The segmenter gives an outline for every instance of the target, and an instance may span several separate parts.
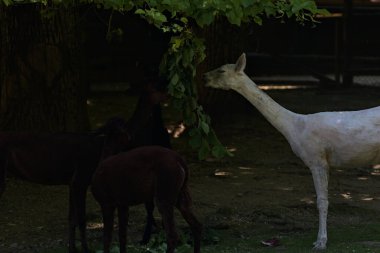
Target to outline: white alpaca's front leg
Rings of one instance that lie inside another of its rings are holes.
[[[312,173],[315,188],[317,196],[317,205],[319,213],[319,229],[317,239],[314,243],[314,250],[322,250],[326,248],[327,238],[327,225],[328,203],[328,166],[314,166],[310,168]]]

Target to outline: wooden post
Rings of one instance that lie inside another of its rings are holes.
[[[335,53],[335,79],[336,83],[340,85],[341,83],[342,62],[342,53],[341,49],[342,43],[342,17],[341,15],[337,15],[334,19],[335,27],[334,49]]]
[[[353,40],[353,35],[352,37],[353,31],[353,4],[352,0],[346,0],[344,1],[344,5],[343,30],[344,28],[343,35],[343,44],[344,48],[343,59],[343,85],[347,87],[352,85],[353,84],[352,61],[353,51],[352,53],[353,47],[352,48]]]

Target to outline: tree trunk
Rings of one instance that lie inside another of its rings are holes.
[[[82,131],[89,128],[89,124],[86,105],[87,84],[83,78],[84,74],[81,53],[82,40],[79,31],[78,17],[79,13],[78,8],[56,8],[34,4],[24,4],[7,7],[0,5],[0,129],[10,131]]]

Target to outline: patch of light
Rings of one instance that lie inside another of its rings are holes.
[[[368,177],[359,177],[356,179],[363,181],[368,180]]]
[[[167,130],[169,134],[170,134],[174,137],[172,138],[179,138],[181,135],[186,129],[185,125],[182,123],[178,124],[180,125],[172,125],[168,126]]]
[[[258,85],[259,88],[263,90],[286,90],[303,89],[314,88],[317,86],[307,85]]]
[[[88,223],[87,225],[87,229],[99,229],[103,228],[103,223]]]
[[[343,16],[343,14],[341,13],[331,13],[328,15],[324,15],[318,14],[314,17],[319,18],[338,18]],[[374,0],[370,0],[371,2]]]
[[[304,197],[306,198],[302,198],[301,201],[302,202],[303,202],[307,204],[314,204],[314,200],[308,197]]]
[[[370,197],[365,197],[360,199],[363,201],[371,201],[375,199],[371,197]]]
[[[242,175],[250,175],[254,174],[253,170],[252,172],[253,168],[247,167],[243,167],[241,166],[237,168],[241,169],[239,170],[243,170],[243,171],[239,173]]]
[[[229,148],[226,149],[230,152],[234,152],[237,151],[237,148],[233,147]]]
[[[371,175],[378,176],[380,175],[380,164],[376,164],[371,168],[373,168],[373,172],[371,172]]]
[[[277,189],[281,190],[286,191],[293,191],[293,188],[291,187],[280,187]]]
[[[237,167],[241,170],[252,170],[253,168],[248,167],[244,167],[240,166],[242,167]]]
[[[348,192],[340,194],[343,198],[348,200],[352,199],[350,192]]]
[[[93,102],[91,100],[87,99],[86,102],[87,105],[89,106],[93,106]]]
[[[219,177],[225,177],[232,176],[232,173],[225,171],[218,171],[218,170],[214,172],[214,176]]]

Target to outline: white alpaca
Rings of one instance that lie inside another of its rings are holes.
[[[328,209],[328,168],[346,168],[372,165],[380,162],[380,107],[357,111],[333,112],[325,112],[303,115],[294,113],[282,107],[257,87],[255,83],[244,73],[246,62],[245,54],[241,54],[236,64],[227,64],[205,74],[206,86],[225,90],[232,89],[244,96],[250,103],[258,109],[273,126],[285,136],[295,154],[302,159],[305,164],[311,171],[317,196],[317,204],[319,212],[319,229],[317,239],[314,245],[314,249],[325,249],[327,241],[327,230],[326,225]]]

